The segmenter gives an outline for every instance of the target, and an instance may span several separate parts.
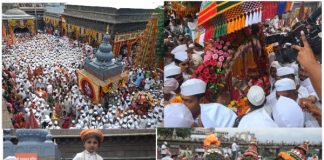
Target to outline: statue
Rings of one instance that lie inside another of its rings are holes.
[[[300,145],[295,147],[291,150],[287,152],[281,152],[279,153],[277,158],[274,160],[292,160],[290,159],[299,160],[306,160],[306,157],[308,150],[309,141],[305,141],[304,143]]]
[[[215,135],[216,134],[210,134],[205,138],[204,142],[204,146],[205,150],[203,157],[204,157],[204,160],[216,160],[214,159],[220,160],[224,160],[224,157],[222,152],[219,147],[221,143]]]
[[[258,148],[256,138],[253,138],[251,141],[251,142],[248,147],[248,148],[243,155],[243,160],[259,160],[260,158],[259,159]]]

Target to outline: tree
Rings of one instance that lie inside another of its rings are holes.
[[[173,130],[173,128],[158,128],[157,131],[158,135],[164,138],[166,138],[170,136],[172,136]]]
[[[172,136],[174,129],[177,137],[186,138],[190,136],[192,131],[194,130],[191,128],[158,128],[157,131],[159,136],[160,136],[164,138],[168,138]]]
[[[176,135],[179,137],[186,138],[190,136],[192,131],[194,130],[191,128],[177,128],[176,131]]]

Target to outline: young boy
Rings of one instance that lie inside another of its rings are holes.
[[[85,149],[83,152],[79,153],[72,159],[75,160],[103,160],[103,158],[99,155],[96,152],[100,145],[103,141],[104,136],[102,132],[100,130],[96,129],[85,129],[80,132],[81,139],[83,143]]]

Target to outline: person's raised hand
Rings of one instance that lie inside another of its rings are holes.
[[[296,49],[298,51],[297,60],[303,67],[307,67],[308,65],[313,63],[317,63],[316,59],[315,58],[314,54],[307,40],[304,32],[302,30],[301,33],[301,38],[303,42],[304,46],[304,47],[299,46],[297,45],[293,45],[292,48]]]

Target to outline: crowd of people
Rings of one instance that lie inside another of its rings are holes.
[[[314,153],[310,153],[309,148],[309,142],[307,141],[299,145],[297,145],[288,151],[281,150],[280,152],[275,155],[262,155],[266,154],[261,148],[260,143],[259,145],[255,138],[251,140],[246,148],[242,147],[235,141],[231,142],[230,146],[226,146],[221,145],[220,140],[213,134],[211,134],[206,136],[203,142],[204,143],[202,148],[195,148],[195,150],[189,149],[190,148],[183,149],[169,145],[167,141],[163,142],[160,148],[159,146],[160,155],[157,157],[161,157],[161,160],[207,160],[211,159],[232,160],[252,160],[250,159],[257,160],[267,159],[284,160],[288,160],[289,158],[299,160],[307,159],[308,160],[317,160],[319,159],[318,155]]]
[[[132,64],[123,62],[124,66],[123,72],[127,71],[129,80],[124,86],[110,92],[107,96],[110,97],[108,103],[93,104],[88,96],[84,95],[77,84],[77,70],[83,69],[83,63],[87,57],[94,57],[93,48],[86,44],[76,41],[71,40],[66,37],[59,37],[48,34],[39,33],[34,36],[28,36],[16,35],[20,39],[15,45],[8,45],[3,41],[2,75],[3,81],[2,85],[3,91],[3,106],[8,109],[14,128],[45,128],[52,129],[69,128],[73,129],[94,128],[102,129],[115,128],[135,129],[138,128],[154,128],[163,122],[163,92],[160,90],[163,85],[159,71],[155,69],[150,70],[138,67],[132,68]],[[138,106],[143,104],[142,95],[149,95],[149,106],[144,110]]]
[[[272,44],[274,50],[262,59],[269,64],[264,78],[249,81],[249,85],[246,93],[242,94],[240,98],[247,101],[248,110],[241,116],[228,107],[233,97],[231,94],[227,93],[226,88],[232,85],[227,82],[221,91],[213,96],[217,97],[211,100],[207,98],[209,87],[219,87],[224,84],[210,85],[211,81],[206,82],[204,77],[210,76],[210,72],[219,72],[218,69],[213,70],[201,69],[201,65],[214,65],[206,60],[216,57],[226,57],[216,50],[216,54],[210,55],[210,46],[216,44],[228,44],[215,38],[204,42],[197,40],[197,13],[190,13],[186,15],[179,15],[176,11],[172,9],[171,2],[166,4],[165,11],[165,35],[164,43],[166,50],[164,73],[164,92],[165,96],[164,127],[200,127],[211,128],[228,127],[251,128],[294,127],[300,128],[305,127],[321,127],[321,81],[321,59],[314,55],[321,55],[321,53],[314,54],[306,38],[305,34],[301,31],[301,40],[305,46],[292,45],[289,43],[280,44],[276,42]],[[289,55],[285,55],[279,50],[289,47],[296,49],[297,53],[297,58],[293,59],[289,59]],[[279,21],[273,20],[265,27],[274,28],[280,30]],[[266,80],[269,80],[269,89],[264,85]],[[221,69],[228,70],[228,65],[222,65]],[[206,74],[199,77],[193,76],[202,73]],[[227,57],[236,57],[234,54]],[[256,25],[263,25],[263,22]],[[259,72],[256,69],[253,73]],[[214,77],[216,82],[218,77]],[[239,88],[245,86],[236,86]]]

